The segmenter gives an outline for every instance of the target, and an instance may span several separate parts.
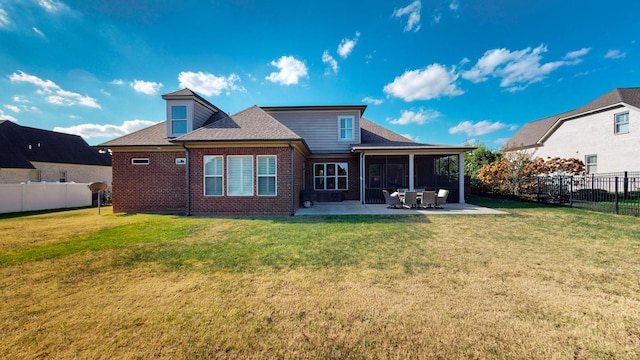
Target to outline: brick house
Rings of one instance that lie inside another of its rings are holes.
[[[317,201],[357,200],[363,203],[383,203],[382,189],[413,188],[433,189],[449,188],[449,201],[464,202],[463,154],[473,147],[419,144],[361,117],[367,107],[362,105],[338,106],[311,106],[251,107],[230,116],[188,88],[161,96],[166,102],[167,121],[98,145],[113,152],[113,204],[115,212],[173,212],[191,214],[243,215],[293,215],[302,204],[301,195],[308,196]]]
[[[112,177],[111,156],[108,152],[102,152],[86,143],[80,136],[22,126],[7,120],[0,120],[0,184],[14,184],[32,182],[74,182],[81,183],[104,182],[110,186]]]

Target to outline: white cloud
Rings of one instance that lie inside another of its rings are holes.
[[[52,13],[53,13],[64,10],[68,10],[68,6],[63,3],[58,1],[52,0],[38,0],[38,4],[46,11]]]
[[[477,62],[473,68],[467,71],[462,72],[461,76],[465,79],[476,83],[488,80],[489,76],[501,78],[500,86],[509,88],[508,91],[516,91],[524,89],[529,85],[536,82],[542,81],[548,74],[562,66],[569,65],[574,65],[582,61],[579,58],[589,52],[590,48],[585,48],[565,54],[564,60],[544,63],[541,63],[543,53],[547,52],[547,46],[541,45],[536,48],[528,47],[522,50],[512,51],[504,48],[488,50]]]
[[[337,52],[343,59],[348,57],[357,43],[358,39],[359,39],[360,33],[356,31],[355,37],[352,39],[343,38],[337,49]]]
[[[124,85],[125,82],[121,79],[114,79],[114,80],[110,82],[110,84],[117,85]]]
[[[422,140],[422,138],[418,136],[415,136],[411,134],[399,134],[402,136],[412,141],[417,142],[421,142]]]
[[[4,9],[0,8],[0,28],[5,28],[9,26],[10,22],[7,12]]]
[[[112,138],[119,137],[144,128],[148,127],[157,123],[157,122],[146,120],[127,120],[121,125],[105,124],[107,125],[93,124],[82,124],[69,127],[55,127],[52,131],[78,135],[84,138]]]
[[[322,62],[326,64],[329,64],[334,73],[337,73],[338,69],[338,64],[336,60],[331,56],[327,50],[326,49],[323,53],[322,58]]]
[[[5,114],[0,108],[0,120],[9,120],[14,122],[18,122],[18,120],[14,117],[10,115]]]
[[[455,74],[455,66],[449,71],[445,66],[438,64],[432,64],[423,69],[407,71],[400,76],[395,78],[393,82],[384,86],[384,92],[390,95],[404,99],[405,101],[422,100],[427,100],[439,97],[443,95],[454,96],[460,95],[464,93],[462,90],[458,89],[455,83],[459,75]]]
[[[34,32],[43,38],[47,38],[46,37],[42,31],[35,27],[33,27]]]
[[[13,96],[12,100],[15,102],[22,103],[27,103],[30,101],[20,96]]]
[[[469,136],[476,136],[488,134],[492,132],[506,128],[508,125],[505,124],[498,121],[496,122],[491,122],[486,120],[482,120],[474,124],[470,121],[464,121],[453,127],[449,128],[448,132],[451,134],[465,133]]]
[[[459,2],[457,0],[453,0],[449,5],[450,10],[455,11],[457,11],[459,8]]]
[[[32,84],[38,87],[37,94],[46,95],[48,96],[44,99],[51,104],[68,106],[79,105],[101,109],[101,108],[96,99],[86,95],[82,95],[77,93],[65,90],[61,88],[51,80],[44,80],[36,76],[27,74],[21,71],[18,71],[8,76],[11,82],[24,82]]]
[[[407,32],[412,30],[415,32],[419,31],[421,26],[420,22],[421,0],[417,0],[406,6],[406,7],[394,10],[393,16],[400,18],[406,15],[408,15],[407,23],[403,31]]]
[[[21,109],[17,106],[9,104],[5,104],[4,107],[16,113],[20,113],[21,111]]]
[[[216,76],[209,73],[197,72],[182,72],[178,75],[179,85],[182,88],[187,88],[207,96],[215,96],[220,95],[222,91],[227,90],[227,91],[231,90],[244,92],[247,89],[235,83],[242,81],[237,74],[233,73],[226,77],[222,76]]]
[[[373,104],[375,105],[379,105],[383,103],[383,101],[384,100],[371,97],[370,98],[369,96],[362,99],[362,102],[367,103]]]
[[[626,57],[626,52],[622,52],[619,50],[615,49],[611,49],[610,51],[609,49],[605,55],[605,58],[610,59],[620,59]]]
[[[300,78],[308,77],[306,65],[301,61],[296,59],[292,56],[282,56],[277,61],[273,61],[269,64],[276,67],[280,70],[277,72],[273,72],[268,76],[265,79],[275,83],[278,83],[282,85],[288,85],[297,84]]]
[[[401,115],[399,119],[393,119],[387,118],[387,122],[397,125],[405,125],[414,124],[423,125],[428,121],[439,117],[442,115],[438,111],[421,109],[415,112],[414,111],[402,110]]]
[[[156,95],[159,91],[163,84],[158,82],[154,82],[139,80],[134,80],[134,82],[130,83],[131,86],[136,92],[141,93],[148,95]]]
[[[564,58],[567,59],[573,59],[581,57],[585,55],[590,52],[591,48],[584,48],[574,51],[572,51],[566,54]]]
[[[500,145],[503,145],[507,143],[511,138],[507,137],[503,138],[499,138],[494,140],[493,143]]]

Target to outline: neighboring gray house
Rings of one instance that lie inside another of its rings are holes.
[[[191,90],[184,89],[165,95],[167,121],[99,145],[113,152],[113,203],[115,212],[183,212],[189,214],[241,214],[292,215],[300,206],[302,196],[315,197],[317,201],[357,200],[363,203],[384,203],[383,189],[393,190],[400,188],[450,189],[449,201],[464,203],[463,154],[474,147],[419,144],[363,118],[365,105],[251,107],[230,116]]]
[[[108,152],[104,153],[86,143],[80,136],[21,126],[8,120],[0,120],[0,184],[10,184],[32,182],[75,182],[80,183],[105,182],[110,186],[112,177],[111,164],[111,156]]]
[[[533,152],[534,158],[539,157],[544,159],[556,157],[565,158],[576,158],[583,161],[589,173],[607,173],[640,170],[640,157],[637,152],[640,147],[640,88],[617,88],[579,108],[525,124],[503,147],[506,152],[527,149]]]

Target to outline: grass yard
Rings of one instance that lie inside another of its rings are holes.
[[[476,199],[477,204],[503,209],[511,215],[343,216],[259,218],[244,219],[112,214],[110,208],[77,210],[24,216],[0,217],[0,359],[53,358],[206,358],[528,358],[551,359],[640,358],[640,219],[580,210]]]

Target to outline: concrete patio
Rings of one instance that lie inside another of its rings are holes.
[[[469,204],[451,203],[447,203],[443,208],[411,209],[404,208],[400,209],[387,208],[387,204],[362,204],[358,201],[344,201],[342,202],[315,202],[313,206],[309,208],[301,208],[296,212],[295,216],[323,215],[414,215],[418,214],[429,215],[443,214],[450,215],[494,215],[507,214],[509,213],[501,211]]]

